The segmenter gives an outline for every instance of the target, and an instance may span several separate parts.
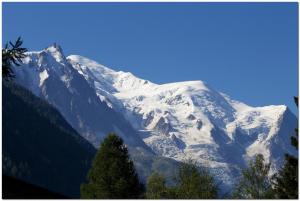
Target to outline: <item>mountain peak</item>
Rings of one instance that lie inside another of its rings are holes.
[[[49,50],[53,50],[62,51],[62,49],[60,45],[55,42],[54,43],[46,48],[44,49]]]
[[[61,46],[54,42],[53,44],[46,48],[45,47],[45,51],[52,55],[56,60],[56,61],[61,62],[66,60],[66,58],[65,57],[62,49]]]

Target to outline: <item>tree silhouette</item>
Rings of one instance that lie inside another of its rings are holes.
[[[270,168],[270,164],[265,164],[263,155],[259,154],[255,157],[255,159],[251,161],[250,162],[249,167],[246,169],[242,171],[242,177],[238,184],[234,190],[233,194],[233,198],[244,199],[265,199],[272,198],[272,191],[271,182],[268,176]]]
[[[12,66],[21,66],[19,65],[23,62],[22,61],[21,59],[26,57],[25,52],[27,52],[27,49],[22,47],[21,47],[23,42],[20,36],[18,38],[14,44],[11,42],[10,42],[5,45],[5,48],[2,48],[2,77],[7,80],[11,80],[10,79],[15,77],[15,75],[12,69]]]
[[[218,189],[213,177],[207,169],[203,167],[198,167],[196,163],[195,162],[191,160],[187,160],[186,162],[182,164],[180,168],[178,173],[177,178],[176,196],[177,199],[212,199],[217,198],[217,193]]]
[[[155,172],[156,173],[154,173],[148,177],[147,183],[147,187],[146,198],[149,199],[165,199],[169,198],[168,195],[168,190],[165,183],[166,183],[165,178],[161,175]],[[172,198],[171,196],[170,198]]]
[[[298,160],[299,159],[294,156],[289,154],[285,154],[285,163],[282,169],[280,170],[279,171],[277,175],[275,175],[275,180],[274,185],[275,187],[276,197],[280,199],[298,199]],[[296,135],[291,137],[291,143],[298,151],[298,128],[296,128],[295,131]],[[296,104],[298,108],[298,97],[294,97],[295,104]]]
[[[81,186],[81,197],[87,199],[126,199],[141,198],[144,189],[142,184],[140,183],[132,161],[129,157],[128,151],[121,138],[114,134],[109,134],[103,141],[95,157],[91,168],[88,174],[88,183]]]

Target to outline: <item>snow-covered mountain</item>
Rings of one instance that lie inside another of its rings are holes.
[[[58,110],[72,127],[97,148],[102,139],[110,132],[114,132],[121,136],[128,147],[132,158],[134,161],[140,177],[144,182],[146,178],[153,171],[158,171],[167,174],[172,174],[178,166],[178,162],[172,159],[157,155],[146,145],[138,133],[124,117],[121,113],[111,108],[97,96],[95,90],[77,70],[71,64],[64,55],[62,49],[55,44],[41,51],[27,53],[28,57],[23,60],[23,66],[13,68],[16,75],[15,81],[31,91],[37,96],[44,99]],[[166,168],[159,167],[164,166],[168,167],[173,170],[168,172]]]
[[[121,114],[107,106],[104,102],[100,101],[94,90],[85,79],[83,76],[78,73],[66,59],[60,47],[55,45],[39,52],[32,52],[28,53],[28,57],[24,60],[24,67],[16,69],[17,82],[31,90],[36,95],[45,99],[59,110],[70,124],[82,135],[94,145],[97,146],[102,138],[109,132],[118,132],[126,141],[126,142],[135,146],[143,146],[144,142],[140,138],[132,127],[128,123]]]
[[[227,95],[216,91],[205,83],[201,81],[192,81],[172,83],[159,85],[136,77],[129,72],[115,71],[87,58],[78,55],[64,56],[61,49],[58,45],[53,45],[39,52],[30,52],[24,62],[25,68],[16,68],[17,81],[32,91],[38,96],[42,97],[59,109],[69,123],[83,136],[96,146],[107,132],[114,131],[121,135],[130,146],[148,148],[157,155],[181,161],[191,158],[203,166],[210,167],[224,184],[230,186],[238,176],[241,168],[245,167],[249,159],[259,153],[263,154],[267,162],[272,162],[272,172],[277,170],[282,161],[285,152],[295,153],[290,144],[290,137],[294,132],[297,122],[296,118],[285,105],[258,107],[252,107],[232,99]]]

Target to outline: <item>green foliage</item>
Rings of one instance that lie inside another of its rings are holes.
[[[283,167],[275,176],[274,186],[276,197],[276,198],[283,199],[298,199],[298,159],[290,154],[286,154],[285,157],[285,163]],[[295,131],[297,136],[292,136],[291,139],[291,143],[298,151],[298,130],[296,127]],[[298,97],[294,97],[295,102],[298,107]]]
[[[147,181],[147,178],[155,172],[159,173],[159,174],[164,176],[166,181],[166,185],[173,184],[174,184],[173,178],[174,176],[178,171],[180,164],[181,163],[172,159],[153,154],[153,153],[139,149],[131,149],[130,152],[130,156],[133,161],[138,174],[141,181]]]
[[[78,198],[80,194],[80,184],[84,181],[96,150],[69,125],[58,111],[46,102],[35,96],[29,91],[18,85],[13,82],[3,82],[3,101],[2,112],[3,116],[2,133],[2,170],[3,174],[23,180],[73,198]]]
[[[207,170],[203,168],[199,168],[193,160],[189,160],[185,163],[182,163],[178,172],[175,178],[176,185],[171,187],[166,187],[165,180],[163,176],[155,173],[148,178],[147,187],[147,192],[146,194],[148,199],[212,199],[217,198],[217,190],[218,190],[213,177]]]
[[[183,164],[180,168],[177,179],[178,186],[176,187],[177,191],[177,198],[180,199],[210,199],[217,198],[217,185],[215,184],[213,176],[211,175],[207,169],[203,168],[199,168],[193,161],[189,160],[187,163],[183,163]]]
[[[157,173],[154,173],[148,178],[147,183],[147,187],[146,198],[149,199],[164,199],[168,198],[168,190],[166,186],[165,178],[161,175]]]
[[[265,164],[263,155],[259,154],[258,154],[254,160],[250,161],[249,166],[248,168],[242,171],[242,177],[240,181],[236,187],[233,193],[233,197],[235,198],[242,199],[265,199],[272,198],[272,191],[271,182],[268,176],[270,168],[270,164]]]
[[[277,175],[275,176],[274,187],[276,195],[276,198],[283,199],[298,199],[298,159],[290,155],[286,154],[285,159],[285,163],[284,167],[280,170],[279,171]]]
[[[99,149],[95,157],[91,168],[88,174],[88,183],[81,186],[81,197],[87,199],[113,199],[120,198],[124,199],[141,198],[144,189],[142,184],[140,183],[132,161],[130,160],[129,156],[128,151],[121,138],[114,134],[109,134],[104,140],[101,144]]]
[[[24,48],[21,47],[23,42],[22,41],[20,37],[19,37],[15,43],[10,42],[5,45],[5,48],[2,49],[2,77],[8,80],[11,78],[13,78],[15,76],[13,71],[12,68],[13,65],[18,66],[20,66],[20,63],[22,63],[22,61],[21,59],[26,57],[26,55],[24,54],[27,50],[28,49]]]

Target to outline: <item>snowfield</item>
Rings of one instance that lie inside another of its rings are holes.
[[[259,153],[264,155],[266,162],[272,162],[272,174],[276,171],[282,162],[285,152],[296,154],[290,144],[290,137],[294,132],[297,122],[296,118],[285,105],[258,107],[252,107],[244,103],[234,100],[226,94],[216,91],[204,82],[199,80],[164,84],[159,85],[147,80],[141,79],[128,72],[115,71],[83,56],[76,55],[64,56],[61,49],[57,44],[41,51],[28,53],[28,58],[24,59],[24,64],[28,68],[16,68],[17,81],[37,95],[43,97],[50,102],[54,93],[47,92],[51,82],[56,87],[63,87],[70,92],[70,96],[76,95],[81,100],[77,102],[71,100],[63,103],[64,107],[72,107],[68,110],[64,109],[58,99],[54,103],[70,124],[83,136],[95,145],[104,137],[105,130],[94,125],[102,122],[90,122],[89,115],[74,111],[74,107],[81,107],[80,101],[84,101],[88,104],[105,104],[107,108],[122,115],[138,135],[128,137],[132,141],[142,141],[157,155],[174,159],[178,161],[184,161],[188,159],[193,159],[203,166],[210,167],[225,186],[230,187],[240,175],[240,169],[245,167],[250,159]],[[83,85],[89,88],[91,95],[86,92]],[[124,130],[117,126],[116,130]],[[124,133],[122,137],[126,139],[126,134]],[[92,109],[90,116],[94,116]],[[90,124],[88,129],[85,123]],[[111,124],[115,124],[112,119]]]

